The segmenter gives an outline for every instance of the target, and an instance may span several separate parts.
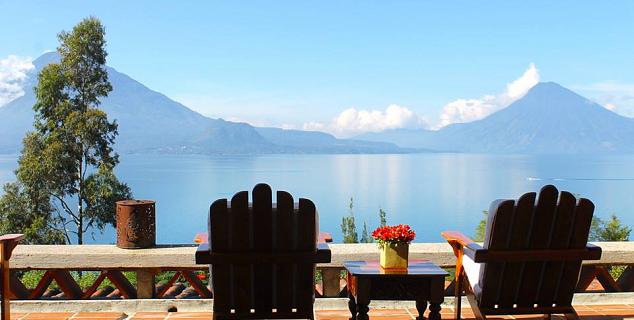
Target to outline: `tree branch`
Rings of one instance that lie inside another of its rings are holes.
[[[63,207],[65,212],[71,216],[72,216],[75,221],[75,223],[79,223],[78,218],[72,211],[68,206],[66,202],[59,196],[53,193],[49,192],[50,195],[56,198],[60,202]]]

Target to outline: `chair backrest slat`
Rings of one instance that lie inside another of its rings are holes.
[[[296,215],[294,211],[294,202],[292,197],[288,192],[277,191],[277,210],[276,212],[277,226],[276,234],[277,238],[277,249],[281,251],[293,251],[296,240],[296,231],[294,219]],[[296,274],[296,266],[289,264],[278,264],[276,267],[276,301],[277,309],[281,312],[289,312],[296,307],[295,300],[297,290],[295,278]]]
[[[265,184],[259,184],[254,187],[252,194],[253,203],[252,207],[253,215],[254,252],[274,253],[273,242],[273,231],[274,225],[272,207],[273,204],[271,188]],[[266,310],[271,311],[273,307],[273,300],[274,296],[273,288],[274,284],[273,265],[269,264],[263,264],[252,267],[254,268],[253,277],[258,280],[254,282],[254,295],[255,297],[254,310]]]
[[[510,238],[510,226],[513,220],[514,208],[514,200],[505,200],[492,203],[487,221],[487,231],[485,235],[485,248],[492,249],[506,249]],[[500,297],[503,277],[505,266],[504,262],[490,263],[483,270],[481,276],[488,280],[481,283],[482,287],[482,300],[486,302],[491,301],[498,302]]]
[[[316,208],[312,201],[300,197],[299,202],[297,225],[297,246],[299,251],[316,251],[318,231],[318,218]],[[299,312],[306,312],[312,310],[312,306],[314,297],[314,288],[312,283],[304,281],[297,283],[297,308]],[[298,278],[315,278],[315,265],[302,264],[297,266],[297,272]]]
[[[230,252],[241,252],[246,253],[252,249],[251,242],[253,230],[253,226],[251,216],[249,212],[249,205],[248,192],[244,191],[235,194],[231,200],[231,206],[227,212],[231,220]],[[232,271],[230,274],[232,286],[231,295],[236,312],[246,312],[253,309],[253,265],[232,265]]]
[[[230,222],[227,212],[227,199],[220,199],[213,202],[209,211],[214,213],[209,216],[209,242],[211,250],[215,252],[229,252]],[[217,265],[210,269],[211,277],[213,285],[212,288],[214,292],[214,307],[225,309],[233,309],[232,298],[230,294],[226,294],[216,295],[215,292],[231,292],[231,280],[229,276],[231,267],[228,265]]]
[[[537,200],[535,193],[526,193],[516,202],[509,200],[498,200],[492,204],[486,230],[484,247],[492,251],[499,250],[522,250],[529,249],[538,250],[583,248],[586,244],[594,207],[588,199],[581,199],[578,203],[572,194],[565,192],[559,193],[555,186],[549,185],[541,189]],[[536,305],[543,307],[570,305],[580,267],[582,260],[566,262],[549,261],[545,256],[543,261],[519,262],[489,262],[484,265],[481,271],[479,284],[482,290],[479,299],[479,307],[492,308],[512,308],[517,307],[530,308]]]

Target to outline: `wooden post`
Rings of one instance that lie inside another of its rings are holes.
[[[340,280],[341,268],[322,268],[321,271],[322,275],[323,297],[339,297],[340,293]]]
[[[10,288],[9,275],[10,277],[9,258],[10,254],[8,251],[8,242],[1,242],[0,249],[0,263],[1,275],[0,279],[2,290],[1,309],[1,320],[10,320]]]
[[[10,271],[9,262],[13,249],[17,246],[18,242],[24,238],[24,235],[20,234],[8,234],[6,235],[0,236],[0,274],[0,284],[2,291],[2,297],[0,301],[1,315],[1,320],[10,320],[10,299],[11,295],[10,284]]]
[[[137,276],[137,298],[142,299],[148,299],[155,298],[155,272],[152,270],[139,270],[136,272]]]

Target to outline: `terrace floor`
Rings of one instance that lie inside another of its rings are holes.
[[[175,319],[182,320],[191,319],[189,320],[211,319],[211,312],[140,312],[128,314],[113,312],[82,312],[80,313],[42,313],[12,314],[10,319],[21,320],[115,320],[122,320],[126,319],[135,320],[160,320]],[[632,304],[608,305],[577,305],[575,307],[581,319],[596,320],[634,319],[634,300]],[[416,309],[403,309],[371,309],[369,313],[371,319],[393,319],[397,320],[404,319],[415,319],[417,314]],[[323,320],[347,320],[350,316],[348,310],[318,310],[316,313],[316,319]],[[489,317],[489,319],[543,319],[539,314],[532,316],[503,316]],[[453,319],[453,309],[446,308],[441,311],[442,319]],[[473,319],[473,314],[468,306],[462,310],[462,314],[465,319]],[[553,317],[556,319],[562,319],[558,317]]]

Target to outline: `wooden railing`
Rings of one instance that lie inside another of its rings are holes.
[[[61,246],[19,245],[15,250],[11,259],[13,273],[11,286],[14,299],[40,299],[51,283],[55,281],[62,292],[58,298],[71,299],[88,299],[94,296],[99,286],[105,279],[109,279],[121,298],[163,298],[170,295],[170,287],[180,279],[189,284],[190,292],[195,292],[197,297],[210,298],[211,294],[204,282],[209,267],[203,265],[196,265],[194,261],[195,245],[168,245],[147,249],[127,250],[111,245],[67,245]],[[634,242],[600,242],[595,244],[603,249],[602,260],[586,262],[580,279],[578,290],[585,291],[593,280],[597,279],[605,290],[610,292],[634,290]],[[345,260],[360,260],[377,259],[379,254],[376,244],[330,244],[332,255],[331,263],[317,265],[321,276],[316,289],[318,297],[336,297],[345,295],[345,284],[341,279],[342,265]],[[428,259],[442,267],[454,268],[455,258],[451,249],[446,243],[415,243],[410,246],[410,258]],[[27,288],[19,279],[27,270],[45,270],[35,287]],[[93,283],[85,287],[79,285],[72,273],[94,271],[99,274]],[[608,271],[609,266],[627,266],[618,279],[614,279]],[[157,287],[155,283],[156,277],[165,272],[173,272],[164,284]],[[136,277],[136,286],[127,278],[131,271]],[[452,292],[452,283],[447,283],[447,291]]]

